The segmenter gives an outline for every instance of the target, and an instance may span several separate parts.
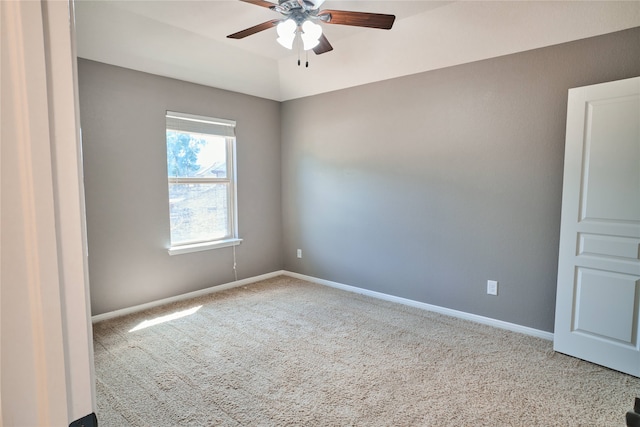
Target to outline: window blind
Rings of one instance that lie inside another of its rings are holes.
[[[190,114],[167,111],[166,116],[166,127],[171,130],[207,134],[211,134],[226,137],[235,137],[235,128],[236,122],[232,120],[222,119],[216,119],[212,120],[211,118]]]

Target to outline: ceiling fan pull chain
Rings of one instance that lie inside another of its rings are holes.
[[[300,43],[298,42],[298,38],[296,38],[296,45],[298,57],[298,61],[297,63],[299,67],[301,65],[300,52]]]
[[[308,68],[309,66],[309,62],[308,58],[309,54],[308,55],[308,51],[309,50],[305,51],[306,55],[306,62],[305,67]]]

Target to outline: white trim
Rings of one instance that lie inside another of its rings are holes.
[[[364,295],[383,300],[413,307],[483,324],[548,340],[553,340],[553,333],[482,316],[416,301],[365,289],[313,277],[288,271],[284,271],[284,275],[318,284]]]
[[[217,292],[242,286],[283,275],[302,280],[347,291],[372,297],[378,299],[401,304],[437,313],[519,333],[552,341],[553,333],[482,316],[442,307],[382,293],[313,277],[284,270],[280,270],[269,273],[180,295],[98,315],[92,317],[93,323],[141,311],[174,302],[190,299]]]
[[[224,247],[235,246],[239,245],[242,241],[242,239],[236,238],[229,239],[216,241],[200,243],[173,247],[169,248],[168,252],[170,256],[176,255],[195,252],[208,250],[220,248]]]
[[[247,285],[253,283],[286,274],[283,270],[273,272],[220,285],[167,298],[151,302],[92,316],[93,323],[142,311],[151,308],[179,301],[187,300],[205,295]]]

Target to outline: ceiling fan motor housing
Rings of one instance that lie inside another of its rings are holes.
[[[297,0],[298,4],[300,4],[301,7],[306,10],[315,10],[319,8],[324,2],[324,0]]]

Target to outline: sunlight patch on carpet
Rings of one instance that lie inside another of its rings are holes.
[[[201,305],[189,309],[180,311],[148,320],[144,320],[128,332],[133,332],[153,326],[174,320],[188,316],[194,314],[203,306]]]

